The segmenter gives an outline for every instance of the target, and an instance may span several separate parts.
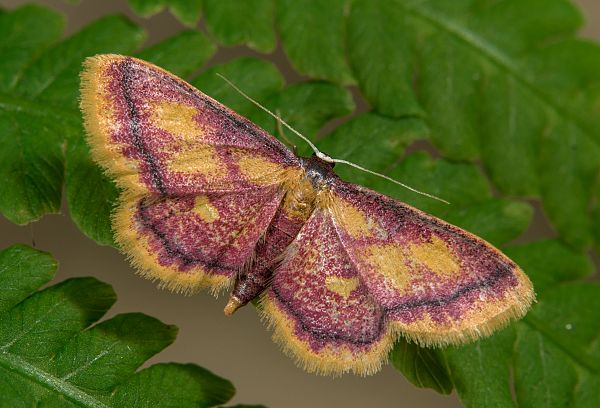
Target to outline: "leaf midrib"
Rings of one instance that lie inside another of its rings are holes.
[[[85,392],[73,385],[44,371],[15,355],[7,352],[0,352],[0,366],[5,368],[10,372],[16,373],[56,393],[61,394],[70,400],[88,407],[97,408],[111,408],[99,400],[95,397]]]
[[[590,140],[595,144],[598,144],[595,138],[591,137],[591,133],[585,125],[565,107],[558,104],[538,87],[524,76],[519,74],[519,67],[514,64],[513,60],[500,51],[493,45],[475,33],[449,21],[433,13],[418,8],[419,4],[414,4],[408,5],[401,1],[396,3],[411,15],[428,23],[457,39],[475,50],[482,56],[486,58],[494,65],[512,77],[523,86],[528,89],[541,101],[555,112],[559,116],[569,122],[572,122],[579,130],[588,135]]]

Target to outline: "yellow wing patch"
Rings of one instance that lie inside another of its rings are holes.
[[[241,172],[245,178],[252,181],[257,184],[262,184],[266,185],[278,183],[282,180],[282,175],[285,170],[282,166],[260,157],[241,153],[237,158],[237,164]]]
[[[151,120],[153,125],[165,131],[175,137],[186,142],[197,142],[201,140],[203,135],[206,133],[206,129],[202,128],[195,117],[198,113],[198,109],[194,107],[185,104],[167,101],[162,101],[151,104]]]
[[[401,247],[393,244],[384,244],[380,245],[372,245],[365,248],[365,252],[364,259],[367,264],[371,265],[373,271],[383,276],[384,281],[389,288],[398,291],[402,293],[408,289],[411,281],[411,272],[406,265],[406,258]]]
[[[344,299],[348,299],[349,295],[359,286],[359,281],[357,277],[349,278],[345,278],[334,276],[327,276],[325,280],[327,289],[342,296]]]
[[[201,144],[193,145],[189,144],[184,146],[180,152],[173,154],[168,166],[170,171],[182,173],[196,174],[200,174],[207,178],[216,179],[220,174],[224,175],[220,178],[226,178],[227,175],[217,156],[216,149],[212,146]]]
[[[337,218],[344,229],[354,238],[366,237],[370,236],[372,227],[369,223],[365,214],[359,209],[340,199],[335,198],[331,201],[334,203],[334,210],[338,216]]]
[[[419,243],[410,243],[409,250],[411,258],[425,266],[433,272],[441,276],[451,277],[460,273],[460,261],[454,252],[447,246],[445,242],[436,235],[432,235],[431,242]]]
[[[193,211],[202,219],[207,223],[211,223],[218,219],[219,219],[219,214],[218,209],[214,206],[210,204],[210,201],[207,196],[201,195],[196,197],[194,206]]]

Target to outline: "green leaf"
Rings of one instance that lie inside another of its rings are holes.
[[[40,104],[32,104],[22,99],[0,96],[4,102],[0,107],[0,145],[0,177],[3,181],[0,185],[0,212],[9,220],[18,224],[24,224],[39,218],[44,214],[59,212],[64,169],[62,145],[64,137],[74,134],[76,128],[74,124],[78,119],[74,112],[64,113],[51,108],[47,108]],[[54,119],[61,116],[65,117],[61,123]]]
[[[364,113],[337,127],[333,132],[317,142],[318,149],[332,157],[349,161],[376,172],[384,172],[392,167],[402,155],[407,145],[413,141],[426,138],[428,131],[422,120],[413,118],[393,119],[373,113]],[[339,163],[334,170],[340,177],[361,185],[368,185],[376,177],[369,174]]]
[[[282,119],[295,129],[310,139],[314,140],[318,131],[331,119],[349,114],[354,110],[354,103],[350,92],[344,88],[327,82],[313,81],[290,85],[281,91],[273,94],[263,104],[274,113],[279,112]],[[261,110],[256,109],[249,115],[250,119],[271,134],[277,136],[277,120]],[[299,155],[309,155],[313,153],[307,144],[287,130],[282,129],[289,139],[296,141]]]
[[[201,14],[202,4],[202,0],[127,0],[130,7],[137,13],[145,17],[148,17],[153,15],[168,7],[172,14],[183,23],[189,26],[195,26],[199,19]]]
[[[600,68],[600,46],[571,38],[583,21],[579,13],[567,0],[514,0],[482,2],[463,0],[440,2],[413,0],[391,0],[387,2],[354,2],[349,20],[350,58],[365,96],[379,111],[391,114],[403,104],[398,98],[400,88],[389,86],[395,93],[384,99],[385,91],[373,91],[375,84],[401,83],[403,92],[409,92],[421,102],[432,130],[432,140],[446,158],[480,160],[503,193],[531,196],[541,194],[545,210],[564,240],[579,249],[591,245],[591,206],[593,182],[600,169],[600,112],[597,107],[600,99],[600,86],[597,73]],[[404,65],[392,73],[370,74],[376,72],[368,64],[390,66],[390,60]],[[393,27],[377,33],[378,25],[385,27],[393,20]],[[386,56],[377,55],[385,50]]]
[[[565,241],[580,249],[588,247],[591,243],[592,236],[591,203],[593,199],[593,191],[600,169],[600,147],[595,144],[578,129],[574,127],[559,124],[547,134],[541,145],[541,154],[542,160],[540,177],[542,186],[542,193],[544,209]]]
[[[23,6],[0,16],[0,33],[3,39],[0,50],[3,57],[0,66],[0,130],[0,143],[3,147],[0,151],[0,178],[4,181],[0,185],[0,211],[10,220],[17,223],[24,223],[39,217],[42,213],[57,211],[60,203],[60,189],[59,185],[62,181],[62,167],[59,149],[54,148],[47,151],[39,143],[39,134],[48,128],[57,130],[57,126],[42,115],[35,122],[26,124],[33,121],[22,110],[30,109],[36,114],[40,107],[18,98],[14,89],[22,79],[23,73],[42,50],[53,43],[59,38],[64,24],[63,19],[59,14],[38,6]],[[46,21],[41,30],[31,30],[36,21]],[[39,157],[38,163],[28,160],[32,157]],[[42,153],[46,160],[41,161]]]
[[[82,61],[85,56],[103,52],[128,52],[143,40],[143,33],[121,17],[105,17],[89,25],[68,39],[45,50],[38,48],[30,50],[31,54],[21,59],[27,63],[20,68],[16,77],[7,70],[3,77],[12,82],[1,87],[11,91],[0,92],[0,142],[3,147],[0,151],[0,177],[3,181],[0,185],[0,211],[11,221],[21,224],[37,219],[46,213],[59,211],[64,173],[64,148],[67,140],[76,137],[80,131],[80,116],[77,108],[78,92],[78,76]],[[34,17],[42,26],[50,13],[39,11],[26,13],[19,9],[2,15],[0,30],[4,30],[9,38],[14,34],[15,38],[26,41],[21,34],[22,24],[31,24]],[[50,18],[50,24],[54,24],[55,18]]]
[[[348,0],[330,0],[325,8],[317,2],[305,2],[293,0],[280,0],[277,9],[277,23],[283,47],[295,68],[301,73],[317,79],[326,79],[347,85],[355,82],[345,57],[345,49],[344,42],[345,34],[344,15]]]
[[[82,232],[100,244],[115,246],[111,227],[110,216],[118,197],[118,192],[114,183],[105,176],[102,171],[91,159],[88,147],[81,131],[71,139],[66,151],[66,196],[71,216]],[[140,52],[137,56],[172,71],[177,75],[185,76],[189,75],[210,58],[215,51],[215,47],[200,33],[188,31],[184,31]]]
[[[383,193],[391,196],[427,212],[443,217],[447,212],[453,210],[457,211],[471,204],[483,201],[491,198],[491,189],[483,174],[476,166],[464,163],[455,163],[442,159],[438,160],[431,158],[426,152],[416,152],[405,157],[400,164],[388,174],[392,178],[419,190],[437,196],[450,202],[450,205],[417,194],[402,187],[380,178],[373,178],[370,186]]]
[[[111,399],[116,405],[126,407],[133,406],[154,407],[158,408],[167,407],[203,407],[214,406],[225,402],[233,396],[234,389],[229,381],[223,379],[200,367],[190,364],[180,364],[168,363],[166,364],[156,364],[137,373],[129,378],[123,385],[118,387]],[[177,392],[172,392],[169,400],[165,399],[164,390],[177,390]]]
[[[98,320],[115,301],[116,297],[111,287],[92,278],[78,278],[64,281],[31,296],[3,314],[0,320],[0,342],[3,352],[17,356],[41,368],[50,369],[55,362],[47,360],[49,356],[54,356],[70,338],[87,326]]]
[[[231,383],[198,366],[174,363],[153,365],[136,373],[138,367],[173,341],[178,330],[151,317],[137,313],[122,314],[88,328],[105,314],[116,299],[115,294],[110,286],[91,278],[76,278],[67,280],[38,292],[34,291],[53,277],[57,264],[50,255],[18,244],[0,251],[0,277],[2,298],[0,315],[0,406],[73,406],[96,407],[206,407],[224,404],[234,395],[234,389]]]
[[[566,38],[562,41],[554,41],[545,47],[541,47],[537,53],[528,55],[527,63],[535,68],[532,73],[536,77],[529,77],[541,92],[541,96],[552,109],[553,115],[557,115],[561,122],[578,128],[598,143],[600,139],[597,133],[599,129],[597,103],[600,96],[599,82],[597,76],[597,70],[600,65],[600,46],[594,42],[573,38]]]
[[[74,336],[57,353],[52,365],[52,371],[59,377],[78,387],[84,387],[89,390],[109,392],[118,384],[127,379],[145,361],[159,352],[174,341],[178,329],[174,326],[165,325],[156,319],[137,313],[130,313],[116,316]]]
[[[270,52],[274,50],[276,45],[276,37],[274,29],[274,23],[275,5],[274,0],[247,0],[243,1],[229,0],[203,0],[206,24],[209,31],[221,43],[228,46],[245,44],[254,49],[264,52]]]
[[[524,319],[490,338],[459,348],[447,348],[441,352],[448,371],[462,401],[469,407],[508,406],[594,406],[600,396],[598,386],[600,382],[600,350],[597,339],[600,334],[600,323],[597,317],[597,311],[600,306],[600,284],[570,283],[546,289],[538,302]],[[511,395],[511,377],[516,395],[516,404]]]
[[[477,157],[479,150],[478,112],[480,105],[480,90],[482,78],[479,65],[478,56],[469,49],[465,49],[461,43],[443,33],[435,33],[423,46],[421,57],[424,61],[420,75],[421,97],[424,108],[430,113],[428,119],[432,129],[432,141],[446,156],[456,159],[472,159]],[[433,65],[429,61],[444,61]]]
[[[593,223],[592,227],[592,231],[595,241],[596,246],[595,247],[597,254],[600,255],[600,178],[599,176],[596,186],[594,195],[592,199],[592,212],[591,212]]]
[[[379,113],[391,116],[421,115],[422,111],[412,91],[413,67],[414,62],[412,45],[411,43],[415,33],[406,26],[405,21],[408,17],[394,1],[382,1],[356,0],[351,3],[351,10],[348,19],[347,35],[348,57],[361,89],[365,97]]]
[[[435,350],[428,348],[423,348],[401,339],[394,347],[391,353],[391,361],[395,368],[403,373],[406,378],[416,386],[422,388],[431,388],[442,394],[451,394],[453,387],[452,383],[438,357]]]
[[[34,290],[51,280],[57,267],[55,260],[48,254],[35,250],[23,245],[15,245],[0,251],[0,313],[4,312],[23,300]]]
[[[594,284],[573,283],[560,285],[545,292],[535,307],[518,327],[514,368],[515,386],[518,401],[521,406],[567,406],[594,406],[600,398],[600,348],[597,340],[600,333],[600,323],[597,312],[600,308],[600,285]]]
[[[208,69],[192,81],[193,85],[216,100],[240,114],[246,116],[255,111],[256,107],[252,102],[247,100],[221,78],[216,75],[217,73],[222,75],[232,82],[251,97],[261,103],[265,101],[270,95],[281,90],[284,83],[283,77],[274,65],[267,61],[261,59],[249,57],[242,57],[223,64],[216,65]]]
[[[577,375],[567,356],[563,354],[559,348],[549,342],[544,341],[544,336],[526,326],[519,329],[520,338],[516,345],[518,349],[516,353],[515,378],[518,400],[524,407],[533,404],[540,404],[544,406],[567,406],[574,401],[574,393],[577,383]]]
[[[496,74],[489,79],[485,93],[482,98],[483,108],[487,114],[481,119],[486,132],[485,140],[480,144],[482,157],[493,181],[500,190],[511,195],[531,196],[540,194],[540,176],[537,170],[537,164],[539,160],[539,148],[546,123],[543,108],[531,91],[519,85],[514,78],[500,74]]]
[[[111,224],[111,215],[118,199],[119,194],[116,186],[91,159],[89,147],[81,133],[71,140],[67,148],[65,177],[66,181],[66,197],[69,207],[70,216],[81,231],[90,238],[102,245],[116,246],[113,236]]]
[[[0,37],[2,41],[0,45],[0,54],[2,58],[0,62],[0,92],[5,92],[13,88],[19,80],[24,70],[37,55],[41,51],[58,40],[62,33],[64,26],[64,20],[63,16],[55,12],[37,5],[26,5],[11,12],[0,15]],[[44,25],[38,25],[38,21],[45,21]]]
[[[497,246],[508,242],[520,236],[528,227],[533,216],[533,208],[528,204],[524,202],[514,201],[503,199],[493,199],[462,208],[453,208],[443,217],[449,222],[467,230],[479,236]]]
[[[22,79],[16,86],[15,90],[20,96],[32,100],[56,103],[60,107],[78,109],[79,82],[78,77],[83,60],[88,56],[109,51],[115,53],[129,53],[139,46],[145,37],[145,33],[129,21],[120,16],[107,16],[99,19],[86,26],[78,32],[44,52],[40,57],[30,64],[23,74]]]
[[[439,354],[462,402],[468,407],[511,407],[515,406],[511,393],[509,384],[510,366],[513,351],[512,346],[514,342],[515,334],[514,330],[511,326],[489,338],[480,340],[473,344],[461,347],[451,347],[441,350]]]
[[[137,13],[145,17],[151,16],[159,12],[166,7],[165,5],[168,0],[127,0],[130,7]]]
[[[136,55],[137,57],[157,65],[176,75],[184,78],[190,76],[196,69],[204,64],[216,52],[216,47],[202,33],[195,31],[183,31],[151,47],[145,49]]]
[[[575,280],[584,278],[594,273],[594,266],[590,259],[583,254],[575,252],[571,249],[558,241],[554,239],[546,239],[517,246],[512,246],[505,249],[505,253],[518,264],[525,271],[532,281],[537,295],[542,294],[545,290],[562,282]]]

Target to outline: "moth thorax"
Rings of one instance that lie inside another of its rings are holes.
[[[302,178],[297,182],[292,184],[289,188],[284,199],[283,208],[288,216],[291,218],[306,220],[310,215],[314,209],[317,192],[314,188],[310,180],[306,178]]]

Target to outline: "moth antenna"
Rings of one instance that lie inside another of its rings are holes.
[[[345,160],[332,158],[320,151],[309,139],[293,128],[280,117],[253,99],[223,75],[219,73],[215,74],[218,76],[239,93],[248,100],[274,118],[282,125],[306,142],[314,152],[317,157],[327,162],[345,164],[365,172],[385,179],[403,187],[413,192],[444,203],[446,204],[450,204],[448,201],[431,194],[420,191],[385,175],[370,170],[351,162]]]
[[[351,162],[345,160],[339,159],[332,159],[334,163],[345,164],[365,172],[385,179],[403,187],[411,191],[435,200],[437,200],[446,204],[450,204],[451,203],[441,198],[431,194],[423,192],[403,183],[383,174],[375,172]]]
[[[233,83],[221,74],[217,73],[216,75],[218,76],[226,82],[239,93],[248,100],[280,122],[282,125],[295,134],[307,143],[318,157],[328,162],[333,163],[333,159],[318,150],[316,146],[306,137],[297,131],[288,124],[286,122],[271,111],[249,96],[239,88]]]

